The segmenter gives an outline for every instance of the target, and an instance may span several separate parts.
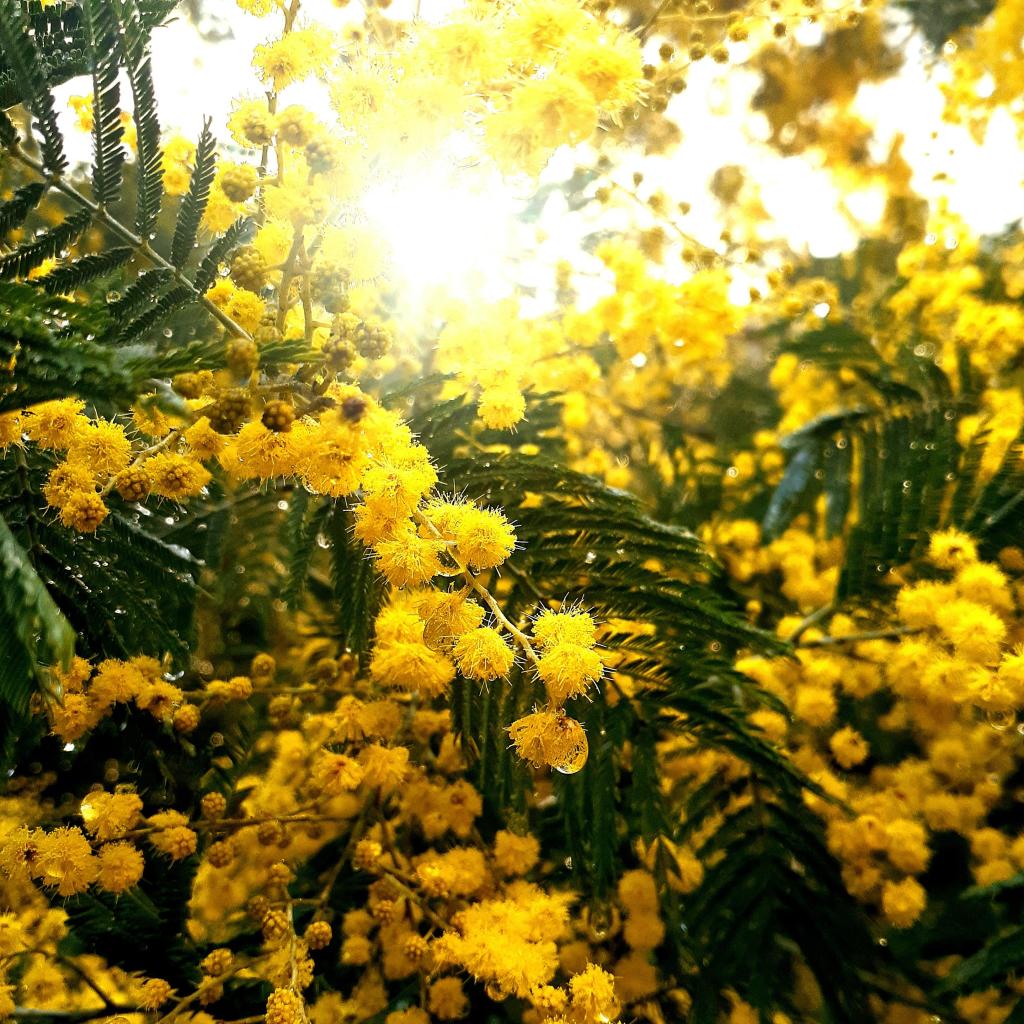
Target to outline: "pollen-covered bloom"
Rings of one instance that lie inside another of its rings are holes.
[[[151,489],[153,494],[171,499],[180,500],[198,495],[211,479],[211,474],[201,463],[190,457],[172,452],[159,452],[145,463],[151,479]]]
[[[560,708],[566,700],[585,694],[589,688],[600,680],[605,667],[600,656],[594,649],[596,642],[596,627],[590,615],[580,610],[558,613],[545,610],[538,615],[534,624],[534,638],[542,650],[537,667],[538,675],[544,683],[552,704]]]
[[[85,891],[96,878],[98,870],[98,863],[88,839],[78,827],[61,827],[49,833],[42,833],[38,840],[38,850],[34,864],[33,872],[43,884],[55,889],[60,896],[71,896]]]
[[[81,802],[80,811],[86,830],[98,840],[104,842],[121,838],[136,825],[140,818],[143,806],[142,800],[136,793],[129,791],[110,793],[99,791],[92,791]]]
[[[580,723],[563,714],[550,711],[537,711],[513,722],[508,731],[518,754],[536,767],[549,766],[568,773],[578,771],[586,761],[588,754],[588,745],[585,732]]]
[[[98,855],[97,884],[106,891],[117,894],[124,892],[138,883],[144,872],[145,862],[141,853],[131,842],[119,841],[102,845]]]
[[[312,770],[312,778],[315,788],[325,795],[334,795],[357,788],[364,778],[364,769],[355,759],[344,754],[323,751],[314,762]]]
[[[479,627],[460,636],[454,647],[453,656],[461,672],[468,678],[483,681],[487,681],[507,676],[512,667],[515,655],[511,647],[504,637],[495,629],[488,627]]]

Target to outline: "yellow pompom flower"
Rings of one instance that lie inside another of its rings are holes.
[[[379,542],[375,547],[378,558],[378,566],[392,585],[402,587],[423,584],[442,571],[441,555],[445,550],[445,542],[422,537],[410,529],[394,539]]]
[[[47,504],[53,507],[60,508],[75,494],[94,491],[95,475],[88,467],[78,462],[63,462],[54,467],[48,475],[43,491]]]
[[[78,827],[61,827],[49,833],[42,833],[38,841],[38,850],[32,871],[44,885],[54,888],[60,896],[71,896],[85,891],[95,879],[98,871],[98,863],[87,838]]]
[[[484,425],[493,430],[510,430],[524,418],[526,410],[526,402],[523,393],[516,387],[509,385],[499,385],[483,389],[478,405],[478,414]]]
[[[198,495],[211,479],[211,475],[202,464],[187,456],[171,452],[160,452],[148,460],[145,464],[151,479],[151,490],[153,494],[164,497],[179,500]]]
[[[584,729],[580,723],[565,715],[549,711],[537,711],[512,723],[508,730],[518,755],[536,767],[554,767],[563,771],[577,771],[585,763],[589,749]]]
[[[951,527],[950,529],[932,534],[929,541],[928,558],[940,569],[958,569],[977,560],[977,548],[973,538]]]
[[[569,982],[572,1017],[588,1024],[614,1020],[618,1016],[620,1007],[615,992],[615,978],[598,965],[590,963],[584,971],[573,976]]]
[[[344,754],[323,751],[314,762],[312,770],[312,779],[317,792],[327,795],[334,795],[355,789],[360,785],[364,776],[363,768],[356,760]]]
[[[546,647],[561,643],[573,644],[589,648],[596,644],[596,628],[593,618],[586,612],[579,610],[558,613],[545,609],[538,614],[533,623],[533,637],[539,646]]]
[[[501,830],[495,835],[494,850],[494,861],[501,872],[510,876],[524,875],[536,865],[540,858],[540,843],[534,835],[522,835],[506,830]]]
[[[42,448],[60,450],[69,448],[74,442],[78,433],[88,422],[82,414],[85,403],[75,397],[45,402],[30,408],[26,411],[23,426],[26,434]]]
[[[507,676],[514,662],[514,652],[503,636],[495,629],[488,627],[479,627],[461,635],[453,648],[453,656],[462,674],[468,678],[480,681],[488,681]]]
[[[551,645],[541,656],[537,665],[537,673],[544,683],[551,701],[559,707],[567,700],[585,694],[590,686],[598,682],[603,674],[604,665],[596,651],[578,644],[564,642]]]
[[[141,852],[130,842],[121,841],[106,844],[99,850],[98,861],[97,885],[105,891],[117,894],[125,892],[139,882],[144,872],[145,863]]]
[[[869,745],[860,733],[850,727],[845,727],[834,733],[830,741],[830,748],[838,764],[845,769],[849,769],[864,762],[870,753]]]
[[[183,432],[183,437],[191,452],[201,461],[205,461],[217,455],[225,446],[225,437],[213,429],[207,416],[201,416]]]
[[[266,100],[240,99],[236,104],[228,120],[228,127],[235,142],[239,145],[245,147],[257,148],[268,145],[273,141],[275,125],[273,115],[268,111]]]
[[[926,905],[926,893],[922,886],[911,876],[899,881],[887,881],[882,888],[882,910],[887,920],[898,929],[908,929],[920,916]]]
[[[384,686],[419,694],[430,700],[446,692],[455,675],[455,668],[450,661],[441,654],[418,642],[399,641],[377,645],[370,662],[370,673],[372,678]]]
[[[92,424],[84,425],[76,432],[68,452],[69,460],[79,462],[88,467],[96,474],[115,474],[126,467],[131,456],[131,444],[126,435],[123,426],[102,420]]]
[[[60,508],[60,517],[63,524],[82,533],[93,533],[100,526],[108,514],[108,510],[101,497],[94,491],[75,491],[68,495]]]
[[[464,1017],[469,1004],[461,979],[454,977],[443,977],[432,983],[428,991],[428,1008],[431,1014],[439,1020],[446,1021],[456,1020]]]
[[[134,792],[126,791],[113,794],[94,790],[83,799],[80,806],[80,813],[87,831],[101,842],[119,839],[135,826],[141,816],[143,805],[141,798]]]
[[[388,747],[378,744],[369,744],[360,752],[359,759],[365,773],[365,781],[367,785],[389,791],[400,785],[409,773],[409,750],[404,747]]]
[[[460,557],[473,569],[482,570],[493,568],[505,561],[514,550],[516,539],[513,528],[502,513],[496,510],[467,506],[458,518],[454,535]]]
[[[417,611],[422,618],[422,639],[431,648],[447,648],[461,636],[481,625],[485,613],[482,606],[475,601],[467,598],[465,591],[442,592],[430,587],[418,601]]]
[[[157,813],[150,816],[146,822],[156,830],[149,834],[149,841],[157,850],[170,856],[172,860],[180,860],[194,853],[197,847],[197,836],[195,831],[188,827],[188,818],[182,813],[172,810]]]

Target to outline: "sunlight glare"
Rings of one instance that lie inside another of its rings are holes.
[[[364,196],[360,206],[369,226],[385,240],[391,253],[390,275],[408,299],[422,298],[429,291],[441,287],[454,296],[497,300],[513,291],[515,253],[523,230],[517,219],[523,205],[497,174],[463,171],[439,162],[398,179],[375,185]]]

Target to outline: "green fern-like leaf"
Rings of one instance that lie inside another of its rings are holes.
[[[181,270],[194,249],[199,228],[207,203],[216,168],[216,141],[210,129],[210,121],[206,119],[197,145],[194,168],[191,177],[190,186],[180,205],[171,250],[171,263]]]
[[[249,229],[250,223],[247,218],[240,218],[233,223],[224,234],[215,240],[203,257],[194,278],[194,285],[197,293],[203,294],[211,288],[216,280],[220,263],[224,261],[228,253],[243,240]]]
[[[40,147],[45,168],[53,174],[61,174],[67,166],[62,137],[57,121],[53,98],[45,72],[45,65],[32,33],[30,24],[17,0],[0,0],[0,48],[20,91],[20,99],[32,113],[41,137]]]
[[[0,515],[0,573],[3,583],[0,593],[0,632],[3,636],[4,657],[0,661],[0,699],[10,706],[17,715],[26,715],[33,688],[31,680],[39,678],[46,665],[68,665],[74,652],[74,634],[68,622],[55,604],[32,564],[29,554],[17,540],[4,519]]]
[[[124,325],[149,306],[174,280],[174,272],[161,266],[144,271],[131,283],[119,297],[108,302],[107,313],[114,323]]]
[[[13,252],[0,259],[0,280],[8,280],[19,277],[25,277],[31,271],[37,268],[47,259],[57,256],[79,238],[91,222],[91,213],[85,209],[71,214],[60,224],[29,241],[23,243]]]
[[[120,194],[125,151],[122,144],[123,128],[121,121],[117,52],[116,48],[117,28],[111,5],[103,0],[83,0],[82,11],[91,61],[93,65],[93,191],[96,202],[103,206],[116,202]]]
[[[46,189],[42,183],[33,182],[17,189],[11,199],[0,205],[0,236],[20,227],[45,193]]]
[[[101,253],[82,256],[52,271],[39,280],[39,285],[50,294],[61,294],[74,291],[86,283],[107,276],[130,261],[135,252],[129,247],[114,247]]]
[[[142,18],[136,0],[116,0],[120,16],[121,30],[121,52],[133,96],[137,141],[137,204],[135,225],[138,235],[144,239],[150,236],[159,213],[163,195],[162,172],[162,152],[160,144],[160,130],[151,65],[149,30]]]

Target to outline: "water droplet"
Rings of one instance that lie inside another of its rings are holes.
[[[331,541],[324,533],[318,533],[316,537],[316,542],[319,547],[323,549],[329,549],[331,546]]]
[[[1001,732],[1009,729],[1016,724],[1016,716],[1015,712],[1007,710],[991,710],[986,713],[986,719],[991,728]]]
[[[277,502],[277,506],[278,510],[283,511],[287,511],[289,507],[289,502],[284,499]]]

